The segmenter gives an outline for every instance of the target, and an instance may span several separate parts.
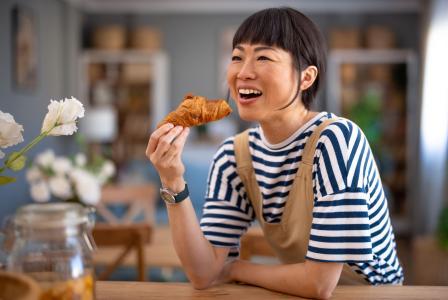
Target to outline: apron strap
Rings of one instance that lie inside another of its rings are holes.
[[[334,118],[332,119],[328,119],[324,121],[320,124],[317,127],[313,132],[306,143],[302,156],[301,164],[312,166],[313,164],[314,155],[316,150],[317,142],[323,130],[329,125],[334,122],[338,120],[338,118]],[[300,171],[300,167],[299,165],[299,169]]]
[[[262,199],[258,184],[255,177],[255,173],[253,168],[252,159],[249,148],[249,129],[241,133],[236,136],[234,142],[234,146],[235,156],[237,167],[237,173],[242,182],[246,192],[248,199],[251,204],[253,208],[258,221],[262,227],[264,223]]]
[[[249,149],[249,129],[246,130],[242,132],[237,135],[236,136],[234,142],[234,148],[237,167],[237,169],[252,169],[252,160],[251,155]]]

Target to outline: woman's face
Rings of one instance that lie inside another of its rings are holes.
[[[268,121],[274,117],[283,114],[281,108],[285,107],[296,95],[298,86],[298,73],[293,64],[293,59],[290,53],[278,47],[259,44],[239,44],[234,49],[232,53],[232,60],[229,65],[227,73],[227,80],[230,90],[232,98],[236,101],[240,117],[244,120],[261,122]]]

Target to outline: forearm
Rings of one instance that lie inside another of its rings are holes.
[[[244,261],[237,261],[232,269],[230,276],[232,280],[238,281],[276,291],[303,297],[311,298],[326,299],[330,297],[333,290],[337,283],[339,277],[335,278],[330,278],[325,274],[320,274],[311,268],[308,267],[306,263],[283,265],[262,265]]]
[[[190,199],[189,198],[180,203],[167,206],[170,225],[174,246],[183,266],[185,272],[190,280],[196,288],[205,288],[217,277],[223,266],[224,260],[219,258],[216,254],[214,248],[204,236],[202,232]]]
[[[209,242],[205,238],[199,226],[193,207],[189,198],[177,204],[167,204],[167,208],[174,246],[186,273],[193,285],[198,288],[204,288],[214,281],[223,268],[227,250],[220,249],[215,250]],[[183,176],[185,169],[181,159],[181,155],[190,128],[184,128],[170,124],[165,124],[158,128],[151,134],[146,151],[146,155],[152,163],[158,172],[163,187],[176,194],[184,190],[185,186],[185,182]]]

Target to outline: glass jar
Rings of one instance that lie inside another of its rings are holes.
[[[13,219],[13,224],[15,237],[11,251],[8,257],[7,266],[8,270],[25,273],[39,282],[43,291],[40,300],[61,299],[80,299],[87,300],[94,299],[94,277],[92,255],[95,246],[91,233],[93,223],[92,210],[75,203],[49,203],[47,204],[30,204],[20,208]]]

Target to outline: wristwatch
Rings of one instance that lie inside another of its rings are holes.
[[[187,184],[185,184],[185,186],[184,190],[178,193],[177,194],[170,190],[170,189],[163,187],[160,188],[160,195],[163,200],[167,203],[170,204],[174,204],[179,203],[188,198],[189,194],[189,192]]]

